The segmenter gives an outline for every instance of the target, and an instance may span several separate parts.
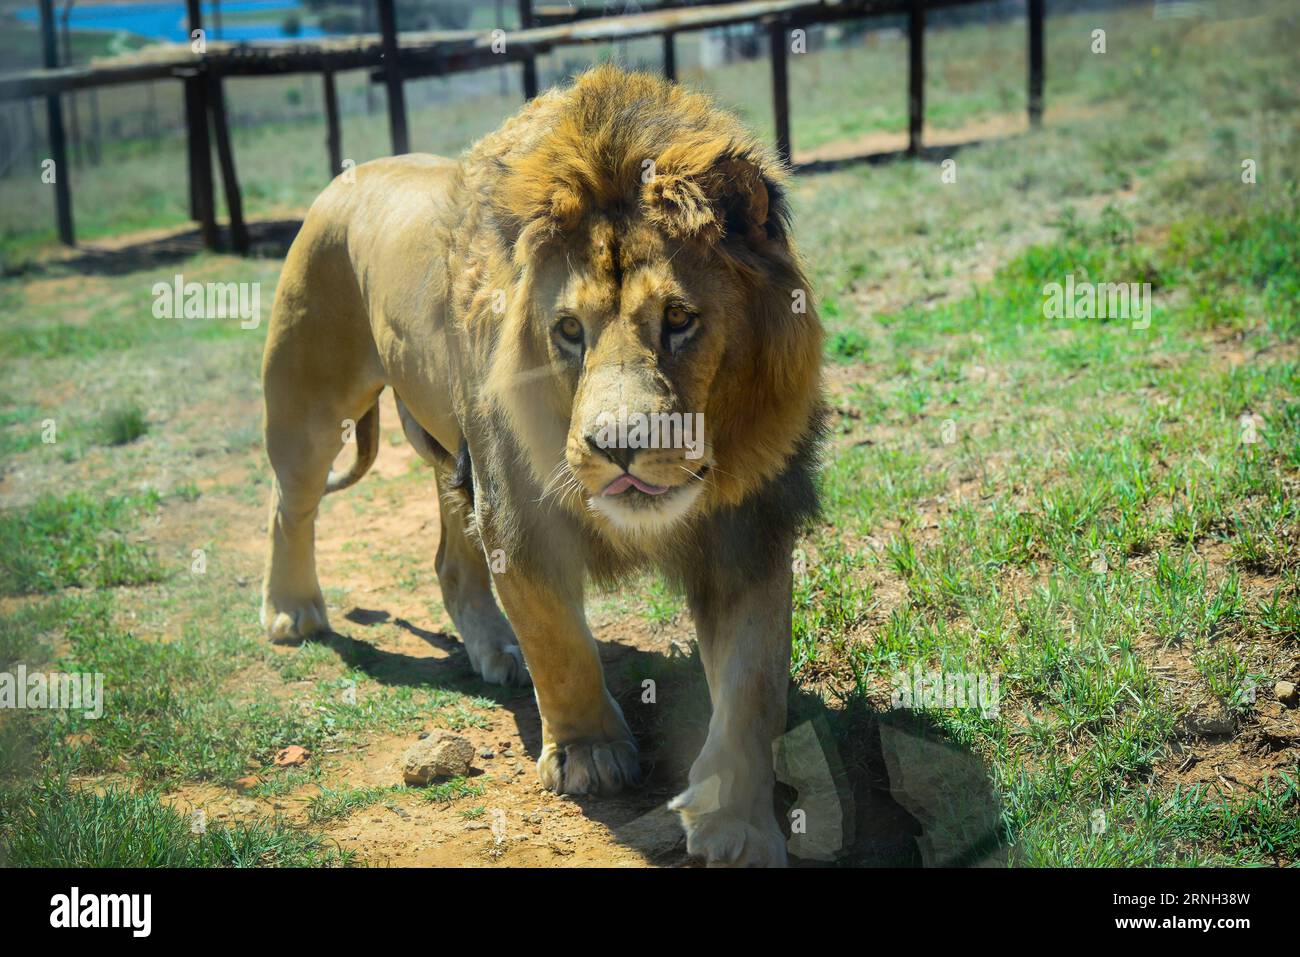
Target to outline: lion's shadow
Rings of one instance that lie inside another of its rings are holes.
[[[1001,806],[982,760],[970,750],[949,741],[923,712],[880,710],[860,696],[849,696],[840,707],[828,708],[819,695],[792,686],[787,731],[778,746],[777,815],[786,823],[792,864],[804,866],[998,866],[1009,861]],[[698,651],[648,651],[602,640],[600,650],[611,692],[618,699],[642,749],[643,786],[615,798],[573,798],[588,817],[605,825],[616,840],[657,864],[686,865],[685,841],[666,800],[684,787],[687,770],[707,735],[710,704]],[[459,642],[450,634],[428,630],[380,611],[353,609],[346,619],[362,628],[388,622],[452,655],[437,660],[384,650],[363,639],[335,632],[314,639],[329,646],[344,662],[383,684],[462,691],[491,699],[514,717],[525,751],[535,760],[541,749],[540,720],[531,690],[486,685],[473,676]]]
[[[984,763],[972,751],[950,742],[923,712],[875,709],[863,696],[849,696],[840,707],[829,708],[820,696],[792,685],[788,706],[787,732],[776,747],[778,779],[775,800],[778,819],[784,821],[793,864],[801,866],[999,866],[1008,861],[1000,803]],[[672,795],[683,788],[688,768],[706,738],[711,704],[696,647],[687,654],[650,652],[608,644],[602,649],[610,684],[641,744],[648,789]],[[615,837],[636,840],[639,828],[610,824]],[[596,812],[596,802],[583,802]]]

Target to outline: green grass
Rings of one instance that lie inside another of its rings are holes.
[[[100,425],[106,444],[117,446],[126,445],[135,441],[147,433],[148,427],[143,411],[136,405],[125,405],[110,410],[104,417]]]
[[[405,788],[397,787],[333,788],[322,786],[319,794],[312,798],[308,806],[308,821],[314,824],[321,824],[345,818],[358,811],[370,807],[391,796],[402,792]]]
[[[151,291],[156,279],[171,282],[174,272],[154,275],[145,283],[137,273],[122,277],[96,277],[60,293],[56,299],[38,304],[28,303],[21,285],[6,288],[13,308],[0,321],[0,359],[21,360],[69,358],[90,358],[103,353],[125,352],[153,345],[164,349],[200,341],[214,343],[242,339],[260,343],[278,272],[278,264],[253,263],[253,272],[244,281],[260,286],[259,299],[262,320],[255,329],[244,329],[239,319],[156,318],[152,312],[153,300]],[[221,259],[202,255],[187,261],[183,274],[186,282],[209,282],[223,278]]]
[[[473,781],[464,777],[457,776],[446,781],[436,783],[419,790],[419,794],[422,800],[436,804],[449,804],[467,797],[476,797],[484,795],[487,789],[484,783]]]
[[[104,674],[104,715],[96,721],[79,713],[20,712],[0,726],[0,785],[17,809],[43,799],[31,783],[37,768],[65,784],[69,777],[125,773],[142,788],[171,788],[189,782],[213,781],[228,785],[257,766],[262,776],[253,796],[276,797],[319,779],[319,765],[283,770],[272,767],[273,754],[288,744],[300,744],[317,753],[375,733],[411,733],[431,719],[452,726],[486,701],[449,690],[408,685],[387,686],[359,671],[317,681],[303,699],[269,697],[239,679],[273,656],[259,638],[240,636],[229,620],[256,620],[251,608],[200,607],[200,613],[218,624],[206,636],[189,626],[168,643],[140,637],[117,622],[111,592],[55,598],[0,617],[0,658],[63,671]],[[194,865],[252,862],[255,853],[263,863],[303,863],[316,844],[286,844],[282,860],[276,848],[288,839],[281,828],[258,826],[246,833],[235,830],[222,840],[237,841],[238,857],[226,862],[207,850],[186,851]],[[339,817],[388,793],[388,788],[365,793],[324,788],[310,810],[310,824]],[[171,818],[137,803],[88,805],[70,794],[61,814],[155,814],[159,833],[157,853],[182,853],[165,842]],[[21,831],[10,858],[38,861],[50,825],[38,814],[30,837]],[[428,799],[444,801],[481,791],[460,780],[449,782]],[[354,704],[341,693],[348,686],[360,688]],[[106,846],[106,855],[127,852]]]
[[[1255,793],[1229,798],[1202,786],[1175,789],[1165,797],[1138,790],[1092,808],[1081,808],[1067,803],[1054,805],[1051,794],[1021,831],[1024,866],[1080,867],[1245,866],[1293,861],[1300,838],[1300,818],[1295,809],[1300,800],[1295,774],[1282,771]],[[1099,809],[1105,814],[1106,828],[1101,834],[1092,834],[1088,815]],[[1069,799],[1068,791],[1056,796]]]
[[[197,835],[192,819],[165,805],[154,794],[137,794],[111,787],[102,795],[68,791],[63,783],[39,787],[19,803],[12,794],[0,793],[0,831],[6,835],[0,845],[0,860],[13,867],[121,868],[260,867],[271,866],[294,867],[346,866],[354,861],[350,854],[328,845],[319,837],[269,820],[227,825],[206,822]]]
[[[1258,639],[1294,641],[1300,594],[1295,587],[1297,395],[1300,365],[1275,344],[1294,341],[1298,303],[1286,293],[1300,276],[1295,197],[1290,192],[1275,207],[1216,221],[1194,219],[1175,224],[1163,246],[1139,245],[1120,211],[1109,208],[1095,223],[1065,222],[1060,240],[1025,250],[969,297],[874,318],[886,335],[868,354],[874,366],[890,368],[893,350],[908,355],[906,388],[933,392],[946,377],[942,363],[917,369],[916,355],[961,352],[964,338],[978,336],[980,361],[1011,370],[1017,387],[1009,395],[959,380],[941,409],[890,401],[884,424],[862,410],[867,435],[893,422],[904,425],[890,458],[908,464],[906,483],[896,484],[875,444],[837,454],[822,478],[830,522],[811,539],[817,560],[796,586],[794,641],[796,674],[823,656],[847,658],[862,695],[880,701],[874,681],[914,665],[1000,674],[1005,704],[997,722],[943,710],[931,715],[943,729],[984,756],[1004,802],[1004,826],[1016,860],[1032,864],[1264,863],[1300,860],[1295,777],[1274,777],[1249,799],[1223,797],[1202,787],[1174,794],[1150,792],[1150,778],[1179,735],[1179,720],[1191,702],[1153,670],[1158,651],[1173,648],[1198,675],[1190,691],[1245,720],[1253,710],[1254,686],[1270,681],[1277,654]],[[1151,328],[1137,333],[1114,321],[1042,319],[1042,285],[1075,269],[1103,277],[1140,277],[1162,289]],[[1239,296],[1244,311],[1232,323],[1263,358],[1226,368],[1208,359],[1198,336],[1207,326],[1196,290]],[[869,531],[887,516],[898,516],[903,527],[872,550],[846,549],[840,536],[847,526]],[[901,581],[905,598],[877,625],[863,615],[881,578]],[[976,438],[966,447],[937,442],[939,416],[956,416]],[[1094,840],[1087,811],[1096,807],[1126,825]],[[1200,547],[1226,545],[1230,563],[1212,581]],[[1246,408],[1263,417],[1258,443],[1244,445],[1238,419]],[[1290,581],[1261,593],[1242,582],[1258,573],[1287,573]],[[953,500],[950,486],[959,478],[978,479],[978,494]],[[936,525],[918,521],[917,504],[932,512],[938,491],[947,490]],[[1004,426],[999,415],[1018,406],[1036,410]],[[843,358],[845,338],[831,339],[830,352]],[[974,461],[999,462],[992,479]],[[1050,348],[1067,334],[1077,349]],[[1132,400],[1144,388],[1160,401]]]
[[[157,496],[101,498],[77,491],[60,498],[46,494],[29,507],[0,512],[0,594],[47,593],[74,586],[106,588],[144,584],[161,580],[165,573],[145,548],[131,541],[129,533],[142,509],[157,506]]]

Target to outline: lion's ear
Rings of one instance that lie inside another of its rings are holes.
[[[656,160],[654,173],[645,184],[642,197],[649,217],[676,236],[714,241],[739,238],[752,245],[763,243],[779,235],[780,190],[767,175],[758,159],[737,151],[728,144],[713,141],[705,144],[673,144]]]
[[[769,186],[758,166],[743,159],[733,158],[719,164],[721,194],[718,199],[725,218],[727,236],[742,237],[752,245],[761,244],[774,237],[769,227],[772,223],[772,196],[775,186]]]

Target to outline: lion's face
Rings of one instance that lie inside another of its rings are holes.
[[[602,219],[593,223],[583,239],[554,258],[534,288],[533,320],[562,382],[557,412],[567,417],[563,468],[575,491],[595,518],[619,533],[642,535],[663,531],[690,514],[702,500],[717,460],[710,434],[710,398],[725,361],[743,299],[731,281],[708,262],[706,252],[672,241],[648,224],[624,226]]]
[[[491,188],[504,254],[495,278],[477,285],[511,289],[502,321],[484,319],[482,341],[493,349],[486,395],[504,413],[546,507],[560,506],[617,540],[651,540],[714,508],[737,505],[779,474],[808,430],[819,395],[821,334],[808,287],[789,239],[780,168],[737,125],[703,98],[654,79],[601,70],[586,75],[567,96],[544,98],[536,105],[538,137],[511,136],[505,157],[489,167],[502,175]]]

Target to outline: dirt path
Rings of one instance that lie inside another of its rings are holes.
[[[686,862],[680,826],[664,806],[674,787],[668,775],[654,773],[662,763],[652,740],[642,739],[649,779],[645,787],[618,798],[598,800],[562,798],[541,789],[535,770],[541,728],[532,692],[522,690],[491,710],[483,725],[459,729],[477,753],[469,783],[478,793],[450,802],[430,802],[416,789],[389,795],[377,803],[325,826],[325,835],[369,863],[394,866],[551,864],[614,866],[674,865]],[[347,600],[329,607],[336,644],[384,656],[410,674],[464,677],[469,668],[441,605],[433,565],[440,532],[432,477],[403,438],[390,392],[381,401],[382,438],[378,460],[364,482],[381,488],[372,501],[358,488],[325,501],[318,524],[318,568],[324,588],[347,587]],[[276,797],[254,798],[211,784],[182,787],[167,796],[170,803],[184,811],[199,809],[218,820],[277,815],[308,824],[308,803],[323,787],[335,789],[388,788],[402,783],[402,755],[418,738],[416,734],[373,736],[355,746],[321,754],[319,779]],[[164,521],[158,545],[191,540],[195,529],[217,527],[248,532],[224,536],[238,548],[233,574],[250,588],[258,587],[265,524],[261,506],[222,493],[223,484],[254,466],[258,453],[248,453],[214,471],[201,505],[180,505]],[[624,668],[635,656],[682,657],[675,647],[690,638],[684,627],[649,628],[633,619],[598,611],[592,619],[613,691],[629,710],[636,706],[639,685],[628,685]],[[271,690],[279,697],[308,699],[313,681]],[[276,647],[276,655],[294,656],[298,649]],[[414,470],[416,481],[400,481]]]
[[[539,787],[535,766],[540,748],[540,719],[530,690],[504,691],[475,709],[474,720],[456,729],[473,744],[475,756],[466,792],[446,801],[418,788],[388,791],[402,783],[402,758],[418,733],[349,735],[348,744],[311,756],[311,777],[271,795],[208,783],[178,787],[164,799],[185,812],[200,810],[215,822],[276,817],[317,830],[365,863],[390,866],[688,866],[684,837],[666,802],[680,788],[707,729],[708,697],[687,616],[670,613],[652,620],[616,598],[593,601],[589,613],[610,687],[638,738],[645,781],[641,787],[611,799],[557,797]],[[390,393],[381,400],[382,437],[377,465],[357,487],[325,501],[318,523],[318,568],[335,634],[323,641],[333,674],[343,675],[345,662],[381,683],[433,687],[473,685],[463,650],[441,605],[433,565],[440,528],[432,478],[402,437]],[[995,816],[979,762],[966,753],[896,728],[877,727],[874,716],[864,714],[851,741],[833,740],[825,731],[826,704],[807,689],[795,696],[792,751],[826,755],[823,762],[785,774],[785,800],[835,818],[836,851],[852,840],[854,859],[869,863],[917,863],[917,821],[934,812],[932,777],[916,777],[916,768],[939,764],[964,777],[987,825]],[[149,541],[161,553],[185,553],[188,544],[207,534],[228,545],[221,571],[252,599],[259,587],[265,528],[261,498],[233,491],[261,466],[261,450],[251,449],[212,463],[198,500],[167,503]],[[230,691],[242,697],[268,695],[285,704],[313,707],[317,680],[286,681],[275,669],[258,666],[241,675]],[[312,802],[324,791],[384,790],[371,804],[323,823],[312,819]],[[642,701],[642,680],[651,674],[656,682],[657,701]],[[249,773],[272,782],[280,773],[252,762]],[[270,646],[277,657],[291,658],[302,649]],[[795,863],[816,863],[814,847]]]

